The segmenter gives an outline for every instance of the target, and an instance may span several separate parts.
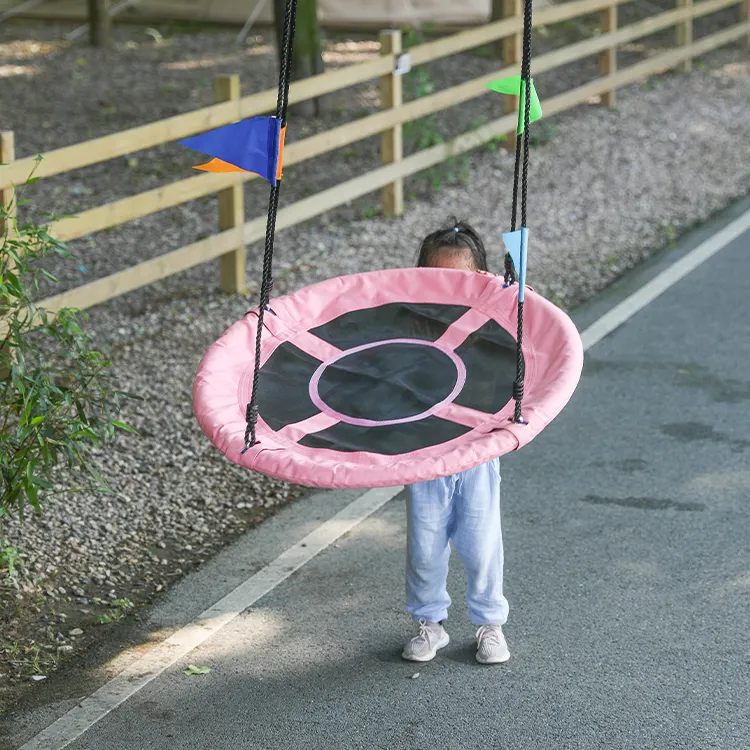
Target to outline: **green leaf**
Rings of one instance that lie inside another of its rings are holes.
[[[37,497],[38,493],[37,487],[32,482],[27,479],[24,479],[24,489],[28,500],[36,512],[41,512]]]
[[[115,427],[121,430],[131,433],[137,434],[135,429],[128,425],[120,421],[114,420],[111,424]]]
[[[31,397],[33,394],[33,388],[29,395],[29,399],[25,408],[23,417],[20,422],[20,426],[24,426],[28,423],[34,406],[33,401],[31,401]]]
[[[111,489],[106,482],[99,472],[92,466],[88,466],[88,472],[97,483],[98,485],[97,490],[104,494],[113,494]]]
[[[55,283],[59,282],[58,281],[57,277],[56,277],[45,269],[41,269],[41,273],[49,280]],[[46,315],[46,310],[45,312],[45,317]]]
[[[16,562],[18,558],[19,554],[18,550],[14,547],[10,546],[6,546],[4,549],[0,550],[0,568],[6,568],[8,578],[12,577],[14,572]]]
[[[211,667],[198,667],[191,664],[188,668],[184,670],[184,674],[189,675],[196,675],[207,674],[211,672]]]

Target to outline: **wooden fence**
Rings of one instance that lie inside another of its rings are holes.
[[[382,107],[380,112],[287,145],[285,152],[286,167],[381,133],[381,167],[282,208],[278,213],[278,229],[290,227],[379,189],[386,214],[397,215],[403,211],[403,179],[513,131],[517,116],[512,112],[451,140],[404,157],[402,142],[403,124],[487,94],[486,82],[517,72],[521,28],[520,0],[501,0],[509,18],[409,49],[412,67],[492,43],[503,42],[503,69],[404,104],[400,76],[394,71],[402,48],[398,30],[381,33],[381,57],[291,84],[290,102],[294,103],[380,78]],[[599,97],[604,105],[613,105],[616,89],[669,69],[688,70],[693,58],[739,40],[750,40],[750,0],[676,0],[677,7],[623,27],[618,27],[618,7],[629,0],[572,0],[536,13],[535,26],[547,26],[586,15],[600,14],[602,34],[535,57],[532,71],[534,75],[592,56],[600,56],[600,78],[543,101],[546,117]],[[54,225],[54,235],[66,242],[215,193],[219,196],[219,233],[197,242],[49,298],[42,303],[51,313],[65,307],[87,308],[219,257],[221,289],[231,293],[245,288],[245,245],[265,237],[266,216],[245,221],[242,182],[258,178],[251,174],[202,174],[81,212]],[[238,77],[230,76],[215,81],[216,105],[45,153],[35,173],[38,178],[48,177],[183,138],[248,117],[275,111],[276,89],[240,98]],[[621,70],[617,65],[617,47],[672,27],[677,29],[677,46]],[[13,160],[13,133],[1,133],[0,144],[0,197],[7,205],[14,184],[22,184],[36,165],[35,157]],[[741,22],[694,41],[692,32],[693,20],[739,5]]]

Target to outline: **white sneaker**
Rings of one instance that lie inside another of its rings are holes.
[[[408,641],[401,656],[407,660],[419,662],[426,662],[431,660],[435,657],[438,650],[448,645],[450,639],[442,625],[422,619],[419,622],[419,633]]]
[[[510,654],[500,625],[482,625],[478,630],[476,635],[477,639],[477,647],[476,658],[479,663],[486,664],[492,664],[503,663],[509,660]]]

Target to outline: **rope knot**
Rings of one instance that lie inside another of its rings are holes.
[[[259,409],[257,405],[258,404],[248,403],[246,410],[246,420],[253,428],[257,424],[257,420],[259,413]]]
[[[251,447],[257,444],[255,431],[259,412],[258,406],[252,402],[247,404],[246,411],[246,428],[244,437],[245,447],[242,452],[243,454]]]

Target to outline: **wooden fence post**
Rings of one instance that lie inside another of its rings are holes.
[[[499,41],[498,53],[501,57],[504,66],[510,66],[520,62],[522,51],[522,32],[519,28],[519,31]],[[520,19],[523,17],[523,11],[522,0],[492,0],[491,19],[493,21],[516,17]],[[518,111],[518,97],[505,96],[504,101],[504,111],[507,114]],[[517,128],[506,134],[505,146],[509,152],[515,151]]]
[[[690,18],[678,24],[676,29],[677,35],[676,42],[678,46],[688,46],[692,44],[693,40],[693,21],[692,14]],[[692,57],[679,64],[677,69],[681,72],[688,73],[692,70]],[[677,8],[688,8],[692,9],[693,5],[693,0],[677,0]]]
[[[403,161],[403,127],[400,123],[381,133],[381,164],[385,165]],[[396,73],[394,64],[394,70],[388,75],[382,76],[380,80],[380,97],[382,110],[400,107],[403,103],[403,97],[402,74]],[[404,201],[403,178],[399,179],[383,187],[381,191],[381,199],[383,211],[386,216],[402,216],[404,209]],[[402,36],[400,30],[387,30],[380,33],[380,47],[381,55],[399,55],[402,51]]]
[[[601,52],[599,58],[600,77],[605,77],[616,73],[617,69],[617,52],[616,45]],[[618,22],[618,6],[614,5],[600,12],[600,21],[602,34],[617,32]],[[614,107],[616,103],[616,90],[613,89],[602,93],[601,98],[601,105],[609,107]]]
[[[103,47],[109,45],[111,41],[111,26],[112,22],[110,16],[110,0],[88,0],[89,34],[90,45],[97,47]]]
[[[6,165],[14,161],[15,157],[14,139],[14,135],[13,131],[0,131],[0,164]],[[0,186],[0,205],[7,209],[14,200],[15,188],[11,185],[6,186]],[[5,236],[6,229],[12,229],[12,227],[6,227],[6,221],[0,218],[0,237]],[[15,216],[17,212],[17,206],[13,205],[10,211],[11,216]]]
[[[247,291],[246,282],[246,252],[244,244],[220,257],[220,289],[227,293],[243,293]],[[244,201],[244,184],[241,183],[225,189],[218,192],[219,220],[219,227],[221,231],[244,225],[245,218]],[[214,91],[216,103],[240,99],[240,80],[238,75],[218,76],[214,82]]]
[[[15,160],[14,145],[14,133],[10,131],[0,131],[0,164],[8,164]],[[13,186],[0,186],[0,205],[7,210],[13,201],[15,191]],[[8,227],[5,220],[0,217],[0,248],[4,243],[4,239],[7,231],[9,235],[13,230],[12,221]],[[7,378],[10,372],[8,367],[0,365],[0,380]],[[6,339],[0,342],[0,352],[6,351],[5,347],[10,345],[4,334],[0,333],[0,338]],[[9,213],[13,217],[18,210],[14,204]],[[0,325],[0,329],[5,330],[5,321]],[[7,300],[1,298],[0,303],[7,304]]]

